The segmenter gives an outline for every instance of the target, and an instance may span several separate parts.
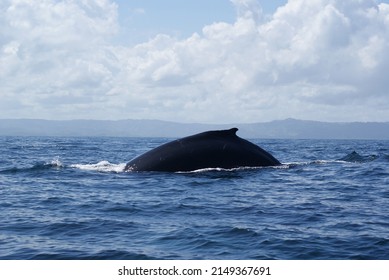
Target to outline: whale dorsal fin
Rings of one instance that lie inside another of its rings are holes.
[[[227,136],[231,137],[236,136],[236,132],[238,131],[238,128],[231,128],[231,129],[216,131],[215,132],[224,136],[229,137]]]
[[[206,137],[210,136],[223,137],[237,137],[236,133],[238,130],[238,128],[233,128],[229,129],[223,130],[218,130],[208,131],[194,135],[183,138],[184,139],[186,139],[194,137]]]
[[[228,130],[227,130],[230,134],[235,135],[236,135],[236,133],[238,130],[239,129],[235,127],[233,128],[232,128]]]

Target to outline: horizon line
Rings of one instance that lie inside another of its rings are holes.
[[[320,123],[343,124],[362,123],[360,124],[375,123],[389,123],[389,121],[332,121],[314,120],[300,119],[289,117],[289,118],[269,120],[269,121],[240,122],[222,123],[194,122],[196,121],[186,122],[182,122],[169,120],[157,119],[138,119],[134,118],[112,119],[89,119],[85,118],[85,119],[80,118],[70,119],[56,119],[34,118],[0,118],[0,121],[47,121],[60,122],[83,121],[94,121],[109,122],[132,121],[150,121],[171,123],[180,124],[186,124],[190,125],[194,124],[209,125],[226,125],[247,124],[270,123],[275,122],[290,121],[313,122]]]

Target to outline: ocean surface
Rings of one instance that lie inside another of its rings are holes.
[[[284,164],[278,167],[204,170],[189,173],[123,172],[125,164],[134,157],[172,139],[154,138],[97,138],[15,137],[0,137],[0,259],[378,259],[389,259],[389,141],[329,140],[250,140],[270,152]]]

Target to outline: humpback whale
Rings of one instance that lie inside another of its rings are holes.
[[[146,171],[181,172],[191,171],[208,168],[217,168],[230,169],[242,167],[256,167],[280,165],[280,162],[269,153],[258,146],[236,135],[238,128],[232,128],[228,130],[209,131],[178,139],[162,145],[143,154],[137,157],[126,164],[125,171]]]

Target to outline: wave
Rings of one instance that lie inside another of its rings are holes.
[[[286,169],[289,168],[298,167],[296,166],[314,165],[320,165],[336,163],[343,163],[346,161],[336,160],[314,160],[312,161],[291,162],[286,162],[282,164],[282,167]]]
[[[152,256],[143,253],[139,253],[121,250],[103,250],[93,253],[83,251],[75,250],[60,250],[57,252],[41,252],[37,250],[29,249],[24,249],[23,252],[26,256],[25,259],[34,260],[155,260],[156,258]],[[18,259],[20,258],[16,253],[5,256],[4,259]]]
[[[101,161],[95,164],[73,164],[69,166],[73,168],[78,168],[78,169],[91,171],[106,172],[115,172],[119,173],[124,171],[126,164],[126,163],[115,164],[111,163],[108,161]]]
[[[4,169],[0,171],[0,173],[5,173],[3,174],[9,173],[13,173],[34,172],[38,172],[50,169],[59,169],[64,167],[63,163],[60,161],[59,157],[55,158],[49,162],[39,162],[35,163],[31,166],[23,167],[13,167]]]
[[[230,172],[242,170],[255,169],[252,167],[243,167],[227,169],[226,168],[222,168],[216,167],[218,168],[203,168],[191,171],[179,171],[174,173],[196,173],[213,172]]]
[[[332,160],[315,160],[311,161],[293,162],[286,162],[281,165],[286,166],[286,168],[291,168],[299,166],[310,165],[332,164],[337,163],[343,164],[346,163],[360,163],[360,164],[372,162],[377,161],[389,162],[389,156],[385,154],[379,155],[371,154],[373,155],[361,155],[355,151],[353,151],[353,152],[341,158]]]
[[[264,166],[252,167],[246,166],[233,168],[227,169],[229,168],[222,168],[218,167],[214,168],[203,168],[191,171],[178,171],[174,173],[178,173],[180,174],[191,173],[197,173],[216,172],[227,172],[246,171],[252,170],[267,169],[281,169],[288,168],[282,164],[281,165],[273,166],[268,166],[262,167]]]
[[[363,163],[373,161],[379,158],[379,156],[377,155],[370,155],[364,156],[359,154],[355,151],[353,151],[353,152],[338,160],[343,161],[357,163]]]
[[[30,166],[22,167],[17,167],[19,166],[7,168],[0,170],[0,173],[5,174],[23,173],[36,172],[41,172],[46,170],[70,168],[76,168],[82,170],[94,171],[103,172],[114,172],[118,173],[123,172],[126,165],[126,163],[114,164],[107,161],[101,161],[95,164],[74,164],[66,165],[58,158],[60,157],[56,157],[50,161],[46,162],[37,162]]]

